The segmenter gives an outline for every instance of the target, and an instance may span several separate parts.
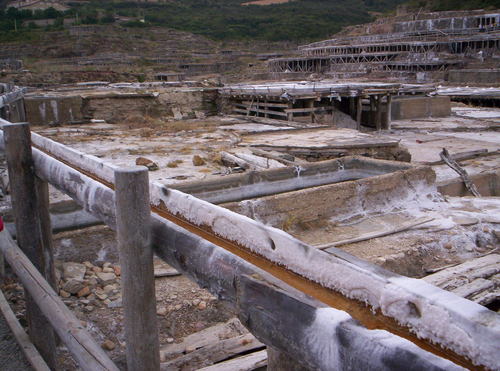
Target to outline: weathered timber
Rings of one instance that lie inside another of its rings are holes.
[[[288,160],[279,156],[269,152],[270,151],[265,151],[257,149],[252,148],[251,151],[255,155],[275,160],[288,166],[297,166],[299,162]]]
[[[376,102],[376,117],[375,122],[376,130],[379,131],[382,129],[382,97],[381,95],[377,95]]]
[[[481,149],[479,150],[468,151],[451,154],[450,153],[450,158],[455,161],[462,161],[485,156],[492,156],[500,153],[500,151],[499,150],[495,151],[490,151],[487,149]],[[431,161],[424,163],[427,165],[438,165],[446,163],[443,159],[435,161]]]
[[[6,158],[8,167],[11,190],[11,197],[14,217],[16,225],[16,232],[18,243],[35,267],[54,285],[55,279],[51,247],[47,233],[51,234],[50,229],[46,229],[46,221],[41,221],[40,217],[45,215],[48,210],[40,212],[40,207],[46,206],[45,199],[39,202],[31,148],[31,140],[29,124],[26,123],[3,125]],[[53,369],[56,365],[55,360],[56,344],[53,331],[47,320],[40,312],[29,293],[26,297],[26,308],[30,338],[48,365]],[[45,232],[45,238],[41,231]]]
[[[224,323],[220,323],[187,336],[179,343],[174,343],[163,346],[161,350],[163,358],[169,358],[180,354],[184,354],[204,348],[208,347],[218,342],[222,339],[234,338],[243,335],[247,335],[248,331],[241,323],[238,319],[234,318]]]
[[[190,369],[200,369],[198,368],[209,366],[215,363],[220,362],[238,355],[242,353],[247,353],[250,351],[255,351],[260,350],[266,346],[260,342],[251,334],[246,334],[222,340],[218,339],[214,342],[198,349],[191,351],[184,355],[167,362],[161,363],[161,370],[167,371],[171,370]]]
[[[495,275],[500,274],[500,255],[497,253],[493,253],[458,264],[446,267],[438,272],[425,276],[424,280],[434,285],[451,291],[458,295],[469,299],[482,305],[487,305],[500,298],[500,292],[494,289],[495,285]]]
[[[212,366],[206,367],[199,369],[199,371],[250,371],[254,370],[259,369],[266,366],[267,362],[267,354],[266,350],[262,350],[257,352],[216,364]]]
[[[344,245],[381,237],[402,232],[434,220],[433,218],[426,218],[424,217],[408,223],[404,223],[404,224],[392,229],[380,231],[372,232],[352,238],[328,243],[319,245],[315,245],[316,248],[322,250],[326,250],[330,248]]]
[[[261,278],[242,276],[237,282],[239,311],[238,316],[244,325],[248,327],[260,341],[266,344],[273,344],[274,348],[279,350],[309,369],[330,370],[338,371],[342,370],[385,369],[426,370],[461,369],[457,366],[439,357],[431,357],[414,362],[410,361],[417,353],[423,351],[407,340],[392,342],[392,335],[384,331],[370,331],[358,326],[354,320],[344,312],[325,307],[307,297],[298,297],[275,287]],[[314,349],[323,355],[317,359],[312,353],[306,354],[300,348]],[[286,310],[290,315],[279,315]]]
[[[287,114],[283,112],[279,111],[264,109],[260,109],[256,108],[249,107],[245,109],[235,108],[232,110],[235,112],[241,113],[248,114],[251,112],[253,112],[258,113],[258,112],[262,113],[266,113],[270,115],[284,116],[285,118],[287,115]]]
[[[255,165],[251,164],[247,161],[240,158],[232,154],[231,154],[224,151],[220,152],[221,159],[223,163],[234,164],[244,169],[250,169],[254,170],[256,169]]]
[[[14,313],[10,307],[1,290],[0,291],[0,309],[20,348],[28,361],[35,371],[51,371],[35,347],[22,327]],[[3,258],[3,254],[1,254]]]
[[[289,105],[285,103],[271,102],[259,102],[260,107],[261,106],[268,107],[272,107],[287,108],[288,106]],[[251,103],[251,101],[242,101],[242,104],[245,105],[249,106]]]
[[[386,120],[385,129],[390,130],[391,130],[392,112],[392,104],[393,96],[391,95],[387,95],[386,112],[387,119]]]
[[[48,183],[38,178],[35,178],[35,182],[38,206],[37,208],[39,215],[41,233],[42,247],[43,245],[42,251],[44,255],[44,264],[43,266],[44,270],[43,275],[49,284],[56,290],[57,286],[53,253],[54,249],[53,245],[51,220],[49,210],[49,204],[50,206]]]
[[[267,350],[268,359],[267,360],[267,370],[272,371],[309,371],[311,370],[303,366],[289,355],[286,353],[276,350],[268,345]]]
[[[361,128],[361,124],[363,108],[363,102],[362,97],[357,97],[356,100],[356,114],[357,130],[360,130]]]
[[[252,154],[237,152],[235,156],[242,159],[246,161],[257,168],[267,169],[278,168],[282,168],[287,166],[272,159]]]
[[[443,148],[442,152],[440,152],[440,156],[443,161],[451,168],[456,172],[457,172],[463,181],[467,189],[476,197],[481,197],[481,196],[473,182],[469,178],[466,170],[461,167],[456,161],[452,159],[449,153],[446,148]]]
[[[6,259],[26,289],[67,347],[78,363],[80,368],[88,371],[103,370],[118,371],[118,369],[99,346],[95,343],[91,337],[71,311],[66,307],[57,294],[15,243],[5,229],[0,235],[0,248]]]
[[[120,261],[122,269],[122,282],[126,345],[127,369],[131,371],[149,370],[154,371],[160,368],[159,346],[156,307],[156,302],[153,259],[149,224],[151,212],[149,204],[149,189],[148,170],[143,167],[135,167],[115,171],[115,186],[116,224]]]
[[[306,107],[302,108],[289,108],[285,109],[285,112],[288,113],[302,113],[321,112],[325,112],[332,109],[329,107]]]
[[[285,285],[289,291],[293,289],[252,264],[216,245],[155,214],[152,214],[152,222],[153,242],[157,255],[173,266],[187,275],[219,297],[234,304],[237,296],[234,281],[243,274],[256,274],[279,286]],[[84,175],[62,164],[57,165],[57,161],[34,150],[38,154],[37,169],[62,191],[71,195],[85,207],[107,222],[111,226],[115,226],[112,206],[114,203],[112,190],[90,179]],[[303,358],[305,352],[311,357],[320,359],[324,356],[316,350],[301,347],[296,358]],[[425,358],[438,358],[417,348],[416,359]],[[377,345],[378,340],[374,337],[366,341]],[[396,336],[388,334],[393,341],[403,341]],[[353,258],[347,254],[342,257],[348,261]],[[283,307],[283,315],[288,316],[287,308]],[[318,334],[320,338],[323,330],[319,328]],[[64,179],[74,179],[70,182],[65,182]],[[207,257],[210,257],[210,264],[207,264]],[[368,263],[357,262],[362,266]],[[46,172],[47,168],[53,171]],[[278,349],[285,350],[276,345]],[[276,322],[280,317],[275,317]],[[261,331],[255,328],[255,332]],[[88,200],[93,198],[94,202]]]
[[[353,257],[338,250],[334,255],[315,253],[313,248],[297,241],[282,232],[266,227],[261,224],[176,191],[151,183],[152,191],[162,201],[154,207],[152,217],[153,238],[157,254],[172,265],[222,297],[230,300],[234,295],[233,279],[242,273],[241,266],[227,256],[238,256],[237,261],[244,264],[250,261],[290,284],[332,306],[349,311],[352,315],[370,328],[383,328],[413,341],[426,349],[472,368],[470,361],[462,356],[470,356],[478,363],[491,367],[498,363],[491,348],[496,343],[498,320],[491,311],[414,279],[397,276]],[[69,167],[34,149],[37,170],[40,176],[70,195],[87,209],[110,225],[114,225],[112,190]],[[405,293],[407,300],[414,300],[417,306],[425,306],[426,310],[418,318],[414,317],[409,321],[387,306],[380,295],[392,295],[397,292]],[[311,278],[316,271],[308,273],[304,264],[309,267],[327,263],[335,273],[322,283],[328,287],[315,285]],[[432,331],[434,341],[454,351],[443,350],[427,341],[418,339],[403,326],[397,325],[395,318],[416,331]],[[223,223],[225,229],[217,229],[222,237],[197,226],[199,222],[189,222],[198,218],[197,214],[216,219],[203,221],[202,225],[217,228],[215,221],[235,219],[238,223]],[[449,331],[450,326],[467,337],[474,340],[469,349],[461,347],[462,343],[448,340],[443,332]],[[243,225],[247,235],[252,236],[250,251],[229,241],[232,234],[242,236]],[[437,328],[427,318],[445,315],[449,326]],[[365,284],[372,296],[361,299],[360,282]],[[303,259],[292,261],[288,259],[290,252],[306,254]],[[287,262],[288,268],[273,265],[273,261]],[[95,166],[96,172],[105,175],[109,170]],[[91,164],[91,160],[86,159],[75,166],[87,166]],[[476,318],[488,318],[487,325],[478,323]],[[374,315],[371,308],[380,308],[379,314]],[[207,267],[206,256],[211,256],[211,264]],[[184,207],[192,211],[192,215],[185,214]],[[362,305],[361,300],[368,300],[369,306]],[[352,277],[348,282],[340,279],[347,276]],[[272,240],[274,248],[265,248]],[[355,284],[358,289],[353,291],[350,284]],[[222,261],[215,258],[215,250]],[[59,150],[59,156],[64,156],[64,152]],[[187,222],[180,216],[188,216]],[[263,248],[255,250],[257,245]],[[66,147],[59,145],[59,149]]]

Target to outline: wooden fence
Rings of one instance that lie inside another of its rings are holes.
[[[30,326],[43,326],[46,335],[54,328],[83,369],[117,369],[78,323],[49,286],[52,281],[51,232],[47,210],[47,183],[71,197],[87,211],[117,231],[123,270],[123,293],[128,366],[130,370],[161,368],[158,356],[154,288],[152,284],[152,252],[235,308],[241,321],[259,340],[278,352],[284,353],[289,361],[311,369],[332,370],[363,369],[405,369],[459,370],[460,366],[472,369],[499,369],[500,321],[497,314],[481,306],[418,280],[396,275],[338,250],[331,255],[309,246],[278,230],[178,191],[147,181],[147,172],[136,169],[118,169],[97,158],[79,152],[29,131],[29,124],[6,124],[0,134],[0,144],[6,152],[11,179],[12,197],[19,245],[28,259],[6,235],[1,242],[1,250],[29,293],[28,307],[39,308],[44,316],[34,316]],[[52,362],[44,349],[49,344],[37,344],[48,362]]]

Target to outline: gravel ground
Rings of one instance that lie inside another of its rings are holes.
[[[0,312],[0,370],[5,371],[9,371],[32,370],[31,366],[29,365],[16,341],[16,340],[2,314]]]

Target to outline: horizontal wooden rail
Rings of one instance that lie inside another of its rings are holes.
[[[19,347],[24,354],[27,360],[35,371],[50,371],[50,369],[40,354],[19,322],[2,292],[0,290],[0,309],[15,338],[19,345]]]
[[[40,309],[77,361],[82,370],[90,371],[101,370],[117,371],[119,370],[104,352],[94,341],[87,331],[83,328],[80,322],[61,300],[57,294],[47,282],[15,243],[5,229],[0,234],[0,250],[4,254],[5,258]]]

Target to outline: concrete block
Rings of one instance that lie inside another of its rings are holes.
[[[80,122],[84,120],[82,98],[79,96],[55,97],[25,97],[26,120],[32,124],[36,125],[65,124]]]
[[[393,99],[392,106],[392,114],[391,116],[392,120],[398,120],[431,117],[445,117],[451,115],[451,106],[449,97],[398,97]]]
[[[473,70],[450,70],[448,73],[448,81],[454,83],[467,83],[488,84],[488,85],[500,83],[500,69],[477,69]]]

